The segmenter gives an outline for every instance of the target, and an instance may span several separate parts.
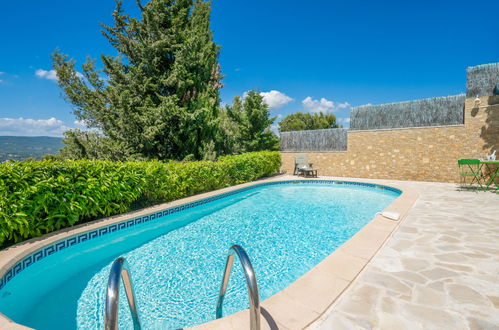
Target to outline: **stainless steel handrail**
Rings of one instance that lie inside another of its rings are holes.
[[[241,246],[237,245],[233,245],[229,249],[221,287],[217,304],[216,313],[216,317],[217,319],[222,317],[223,309],[223,303],[231,272],[234,260],[234,255],[237,255],[241,263],[246,281],[249,299],[250,309],[250,330],[260,330],[260,302],[257,283],[255,273],[253,267],[247,254]]]
[[[131,313],[133,322],[134,330],[139,330],[141,329],[134,291],[132,285],[131,273],[130,273],[127,261],[122,257],[115,260],[111,267],[107,288],[104,319],[105,326],[105,330],[118,330],[118,318],[119,298],[120,278],[122,279]]]

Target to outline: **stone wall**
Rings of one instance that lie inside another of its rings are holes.
[[[459,182],[459,176],[457,160],[463,158],[481,158],[495,149],[499,150],[499,96],[480,97],[481,101],[480,107],[475,107],[475,98],[466,99],[465,104],[464,125],[434,127],[357,131],[348,131],[347,152],[307,152],[308,158],[319,171],[319,175],[325,175],[345,177],[357,177],[424,181]],[[295,152],[282,152],[282,172],[293,173]]]

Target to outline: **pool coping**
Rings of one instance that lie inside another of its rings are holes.
[[[262,329],[303,329],[319,318],[350,284],[373,257],[404,218],[410,208],[418,197],[418,192],[396,184],[388,185],[403,192],[384,211],[398,212],[402,217],[397,221],[389,220],[378,214],[367,224],[339,248],[286,288],[262,302]],[[143,209],[102,219],[65,229],[20,243],[0,251],[0,278],[4,278],[5,274],[22,260],[45,247],[76,235],[83,236],[88,232],[132,219],[137,219],[172,209],[180,210],[182,206],[197,202],[203,203],[212,200],[211,196],[220,198],[225,194],[263,184],[297,180],[318,181],[332,181],[328,178],[306,178],[284,175],[237,185],[189,197]],[[249,326],[249,310],[244,310],[228,316],[186,329],[241,329]],[[0,329],[30,329],[11,320],[0,312]],[[381,180],[359,179],[342,179],[336,180],[351,183],[363,183],[387,186]]]
[[[283,290],[266,299],[261,303],[262,315],[261,323],[262,329],[305,329],[321,317],[336,300],[350,285],[380,249],[404,219],[419,195],[416,191],[403,185],[389,183],[389,186],[401,190],[402,194],[382,211],[397,212],[401,214],[398,221],[390,220],[378,214],[347,241],[327,257]],[[186,329],[195,330],[227,329],[234,330],[249,328],[249,310],[244,310],[231,315]],[[342,181],[355,182],[362,182],[387,186],[383,180],[338,178]],[[319,178],[319,180],[332,180],[329,178]],[[298,180],[303,179],[294,177]]]

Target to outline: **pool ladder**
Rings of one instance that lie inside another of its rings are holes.
[[[104,321],[105,325],[105,330],[118,330],[119,291],[120,285],[120,279],[122,279],[130,310],[133,322],[134,330],[139,330],[141,329],[136,300],[132,283],[132,280],[127,261],[122,257],[115,260],[112,264],[108,281],[105,305]]]
[[[126,260],[121,256],[112,264],[108,282],[104,316],[105,330],[118,330],[118,324],[119,288],[120,279],[122,279],[130,310],[133,322],[134,330],[140,330],[141,328],[131,276]],[[250,330],[260,330],[260,302],[257,282],[253,267],[247,254],[241,246],[237,245],[232,245],[229,249],[216,308],[216,319],[221,318],[223,313],[223,304],[234,261],[235,255],[240,260],[246,280],[250,307]]]
[[[222,317],[222,311],[223,303],[231,272],[235,255],[237,255],[241,263],[246,281],[249,299],[250,309],[250,330],[260,330],[260,307],[258,287],[254,270],[249,258],[244,249],[238,245],[232,245],[229,250],[220,291],[216,311],[216,317],[217,319]]]

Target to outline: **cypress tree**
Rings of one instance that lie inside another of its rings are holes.
[[[200,159],[212,151],[218,128],[219,93],[221,76],[218,60],[219,46],[214,43],[210,26],[211,2],[200,0],[152,0],[145,5],[137,1],[140,11],[140,18],[133,17],[123,12],[122,1],[118,0],[113,14],[114,26],[102,25],[102,33],[117,52],[117,56],[101,54],[102,68],[97,69],[96,60],[88,58],[82,66],[82,74],[76,70],[74,60],[57,50],[52,54],[53,64],[59,78],[58,82],[64,93],[67,101],[72,104],[76,117],[101,132],[99,151],[92,153],[108,159],[182,159],[186,157]],[[69,149],[78,148],[78,138],[87,136],[76,130],[68,134],[67,142],[73,141]]]
[[[257,90],[251,90],[245,95],[244,100],[237,96],[234,99],[233,106],[228,106],[223,110],[230,121],[234,123],[225,135],[227,137],[226,142],[234,141],[234,145],[228,148],[228,150],[234,150],[237,152],[244,152],[266,150],[279,150],[279,139],[271,129],[272,125],[277,117],[270,117],[270,112],[268,106],[264,101],[262,96]]]

